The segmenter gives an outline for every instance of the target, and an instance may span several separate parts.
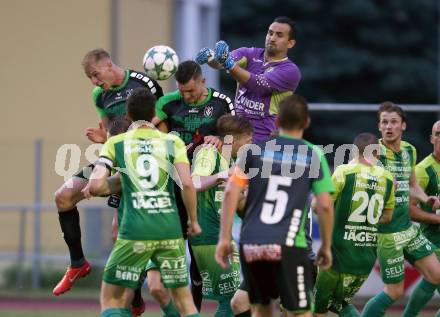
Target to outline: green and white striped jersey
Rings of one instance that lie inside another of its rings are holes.
[[[335,189],[332,195],[335,208],[335,217],[332,246],[332,251],[334,259],[333,267],[337,272],[361,275],[368,275],[373,267],[376,259],[376,254],[378,223],[384,209],[394,209],[394,193],[393,178],[390,172],[378,166],[369,166],[358,163],[351,163],[338,166],[334,172],[332,179]]]
[[[432,154],[423,159],[416,167],[415,171],[418,182],[422,188],[428,196],[440,196],[440,163],[436,160]],[[436,224],[427,224],[421,223],[421,229],[425,236],[433,243],[438,247],[440,247],[440,225]],[[440,214],[440,209],[436,211],[432,211],[431,206],[422,203],[421,206],[423,210],[427,212]]]
[[[411,174],[416,164],[416,149],[409,142],[401,141],[400,151],[395,152],[384,145],[381,139],[380,141],[381,149],[379,159],[382,166],[392,174],[397,184],[395,195],[395,207],[392,220],[390,223],[379,225],[379,233],[391,233],[403,231],[407,229],[411,226],[411,222],[409,214],[409,182]]]
[[[179,163],[185,163],[189,164],[184,143],[180,138],[172,134],[166,134],[157,130],[140,128],[112,137],[106,142],[101,150],[99,162],[104,164],[111,169],[115,169],[120,172],[122,185],[122,203],[124,208],[119,226],[119,238],[130,240],[150,240],[173,239],[182,237],[182,232],[175,202],[174,183],[174,164]]]
[[[202,230],[202,234],[188,238],[192,245],[210,245],[217,244],[219,235],[221,206],[224,195],[224,184],[220,184],[201,192],[197,192],[197,206],[198,220]],[[193,164],[193,170],[192,175],[201,176],[210,176],[229,169],[230,163],[219,153],[215,147],[211,146],[207,146],[199,150]]]

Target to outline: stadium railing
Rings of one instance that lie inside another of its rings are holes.
[[[41,263],[46,263],[65,264],[69,262],[67,250],[63,253],[47,253],[42,251],[42,229],[41,214],[47,212],[51,213],[56,217],[57,210],[55,204],[0,204],[0,222],[1,220],[1,215],[7,213],[18,213],[18,231],[11,230],[9,236],[11,240],[17,239],[15,243],[17,247],[16,251],[12,251],[0,250],[0,262],[14,264],[16,275],[16,288],[18,289],[23,284],[24,276],[24,272],[23,268],[27,263],[31,268],[31,284],[33,289],[38,289],[40,286]],[[110,239],[105,243],[102,227],[110,235],[111,228],[107,225],[103,226],[103,213],[112,213],[112,209],[103,204],[92,204],[88,203],[80,205],[81,213],[81,217],[86,219],[83,222],[83,245],[85,250],[92,254],[91,258],[94,266],[104,266],[109,250],[108,246],[112,243]],[[32,229],[31,233],[27,230],[29,223],[29,218],[33,218]],[[58,237],[63,245],[61,229],[55,229],[54,232],[60,232]],[[28,241],[32,243],[25,243]]]

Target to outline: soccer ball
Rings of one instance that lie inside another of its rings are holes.
[[[159,45],[151,48],[146,52],[143,58],[143,64],[146,74],[150,77],[156,80],[165,80],[169,78],[176,72],[179,62],[178,57],[175,51],[171,48],[167,46],[163,45]]]

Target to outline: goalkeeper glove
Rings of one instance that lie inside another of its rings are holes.
[[[214,59],[214,51],[207,47],[203,47],[197,54],[195,60],[198,64],[202,65]]]
[[[229,52],[229,48],[228,44],[224,41],[218,41],[215,46],[214,52],[215,52],[214,56],[217,61],[221,63],[226,70],[230,70],[231,69],[235,66],[235,62],[233,58],[230,54]]]

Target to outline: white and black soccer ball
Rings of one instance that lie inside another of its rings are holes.
[[[175,51],[171,48],[167,46],[163,45],[156,45],[158,46],[151,47],[145,54],[143,58],[143,66],[147,75],[152,78],[156,80],[165,80],[171,77],[177,70],[178,65],[179,61],[178,57]]]

